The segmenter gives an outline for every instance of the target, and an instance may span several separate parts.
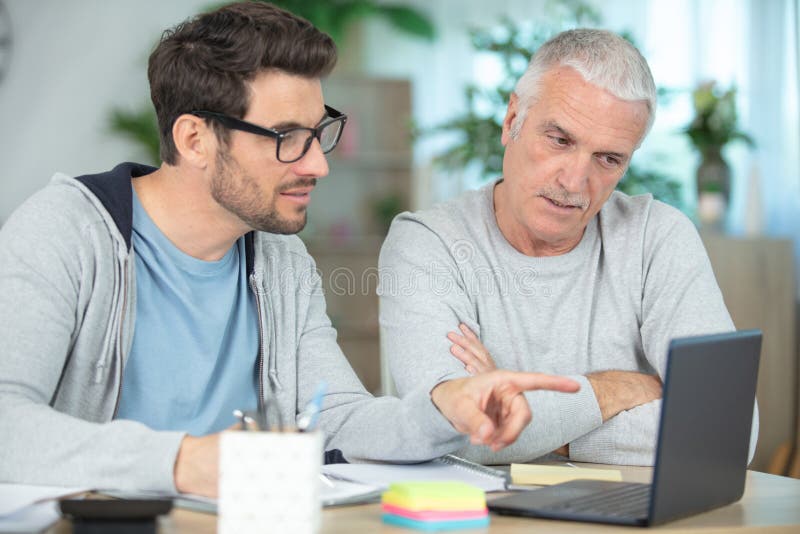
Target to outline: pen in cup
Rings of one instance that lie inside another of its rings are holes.
[[[316,427],[324,396],[328,387],[325,382],[321,381],[318,385],[313,397],[306,405],[304,409],[297,415],[296,422],[298,430],[302,432],[312,431]]]
[[[240,430],[253,430],[257,431],[261,429],[260,428],[256,421],[250,416],[241,410],[235,409],[232,414],[239,420]]]
[[[244,412],[240,410],[236,409],[232,411],[235,418],[236,417],[239,422],[240,426],[240,430],[247,430]]]

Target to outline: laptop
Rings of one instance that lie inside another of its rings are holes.
[[[652,484],[578,480],[520,493],[490,501],[487,508],[499,514],[640,526],[656,525],[723,506],[741,499],[744,489],[762,335],[758,329],[731,333],[676,339],[670,342]]]

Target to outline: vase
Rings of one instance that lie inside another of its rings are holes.
[[[722,146],[711,146],[702,151],[701,160],[696,173],[696,178],[698,197],[698,215],[702,224],[707,227],[720,228],[730,202],[730,191],[731,171],[729,166],[722,156],[721,151]]]
[[[731,171],[729,166],[722,156],[720,146],[713,146],[702,151],[700,164],[697,169],[696,175],[698,194],[705,192],[717,192],[721,193],[727,204],[730,199],[730,187]]]

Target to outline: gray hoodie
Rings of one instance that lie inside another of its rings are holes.
[[[85,486],[103,488],[175,491],[172,471],[183,433],[152,430],[137,422],[115,419],[124,366],[133,338],[136,310],[135,273],[131,241],[132,211],[131,180],[156,169],[126,162],[107,173],[72,178],[56,173],[50,184],[21,205],[0,232],[0,482]],[[311,399],[320,379],[328,384],[319,425],[326,435],[326,450],[349,460],[422,461],[459,449],[467,441],[443,418],[429,398],[430,384],[422,385],[402,398],[373,398],[361,384],[336,343],[336,333],[329,320],[315,264],[298,237],[251,232],[246,238],[249,280],[258,304],[260,328],[260,402],[275,399],[282,421],[294,421],[297,411]]]

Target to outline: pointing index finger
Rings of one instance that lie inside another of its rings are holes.
[[[526,372],[502,371],[510,376],[507,377],[508,382],[521,391],[548,390],[570,393],[577,392],[580,388],[580,384],[576,381],[566,377],[540,373]]]

